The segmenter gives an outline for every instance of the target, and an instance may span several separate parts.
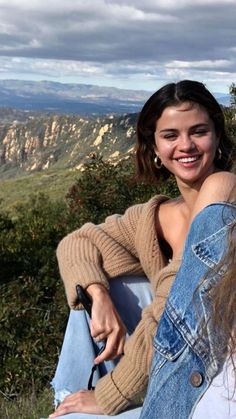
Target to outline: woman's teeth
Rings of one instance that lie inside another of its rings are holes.
[[[193,162],[197,160],[198,160],[199,157],[195,156],[196,157],[190,157],[180,158],[176,160],[183,163]]]

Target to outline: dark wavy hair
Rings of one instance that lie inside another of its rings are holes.
[[[165,108],[171,106],[175,106],[184,102],[196,103],[205,109],[214,125],[216,134],[219,138],[219,147],[222,153],[221,158],[216,155],[214,162],[216,167],[221,170],[229,171],[231,169],[235,152],[234,144],[226,132],[224,115],[221,107],[215,98],[208,90],[203,83],[196,81],[185,80],[175,83],[171,83],[164,86],[154,93],[147,101],[140,112],[137,124],[137,135],[136,156],[137,174],[139,178],[148,181],[157,181],[161,178],[167,179],[171,174],[164,166],[160,169],[157,169],[154,163],[155,154],[154,149],[155,142],[154,135],[156,128],[156,122],[161,116]]]

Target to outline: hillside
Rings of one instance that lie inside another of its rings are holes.
[[[98,118],[90,117],[85,118],[77,116],[65,116],[59,115],[44,117],[30,116],[27,122],[23,123],[14,122],[11,124],[0,124],[0,178],[4,179],[45,170],[49,168],[59,169],[64,168],[80,170],[84,162],[94,154],[101,153],[105,159],[114,160],[126,155],[133,151],[135,139],[135,134],[136,114],[127,114],[120,116],[115,116],[111,115]]]
[[[51,197],[63,197],[83,169],[83,165],[97,155],[102,155],[106,159],[114,162],[132,153],[135,141],[136,114],[113,115],[100,117],[89,117],[57,115],[46,115],[20,112],[11,114],[10,111],[4,115],[8,123],[0,123],[0,178],[1,182],[0,199],[7,207],[18,202],[36,191],[49,193]]]

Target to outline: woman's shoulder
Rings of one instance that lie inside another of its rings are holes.
[[[212,174],[208,176],[205,180],[202,185],[201,190],[210,186],[213,187],[219,188],[221,185],[226,187],[233,188],[236,184],[236,174],[226,171],[220,171]]]
[[[192,214],[192,219],[198,213],[205,207],[211,204],[218,202],[229,202],[236,203],[236,175],[232,173],[223,171],[214,173],[207,177],[203,183],[199,192],[198,197],[195,203]]]
[[[236,201],[236,176],[234,173],[223,171],[214,173],[207,177],[203,183],[199,192],[199,198],[209,201],[208,203],[219,201]]]
[[[146,213],[152,212],[154,211],[164,203],[171,201],[171,199],[167,196],[160,194],[152,196],[149,200],[148,200],[145,202],[137,204],[134,205],[129,207],[129,208],[125,211],[130,213],[135,212],[138,210],[142,213]]]

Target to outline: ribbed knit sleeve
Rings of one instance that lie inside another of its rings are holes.
[[[86,224],[80,229],[70,234],[61,241],[57,250],[57,254],[60,271],[64,283],[69,304],[72,308],[76,308],[75,299],[76,301],[75,285],[79,283],[85,288],[93,283],[99,283],[108,288],[110,278],[121,275],[137,275],[144,272],[149,279],[156,297],[153,303],[143,311],[141,320],[137,327],[125,346],[125,354],[112,372],[98,381],[95,391],[96,400],[106,414],[114,415],[130,404],[134,398],[146,388],[152,355],[152,340],[166,300],[173,278],[173,270],[164,275],[165,271],[166,260],[160,249],[159,242],[156,232],[156,212],[160,204],[169,198],[159,195],[144,204],[135,205],[127,210],[124,215],[115,215],[108,217],[104,223],[97,226],[91,223]]]
[[[156,296],[152,304],[145,308],[142,313],[142,318],[134,332],[128,340],[125,346],[124,355],[112,372],[106,375],[98,381],[95,390],[95,396],[99,405],[107,415],[114,415],[123,410],[130,405],[136,396],[143,393],[146,389],[150,368],[153,350],[152,342],[156,330],[157,324],[162,314],[167,297],[180,263],[179,260],[171,263],[160,271],[157,279]]]
[[[88,222],[82,227],[66,236],[59,244],[57,251],[57,255],[59,266],[61,276],[64,282],[67,297],[70,307],[76,308],[76,295],[75,288],[76,284],[80,284],[85,288],[90,285],[96,283],[102,284],[109,289],[109,278],[126,274],[135,275],[143,272],[134,244],[137,225],[141,213],[146,204],[140,204],[129,208],[123,216],[119,215],[114,215],[107,218],[104,224],[96,225]]]

